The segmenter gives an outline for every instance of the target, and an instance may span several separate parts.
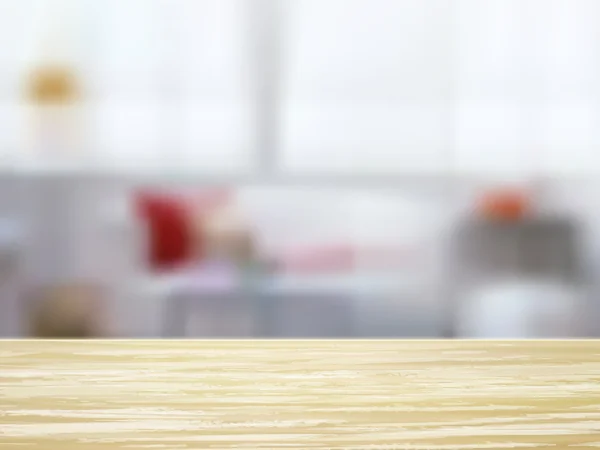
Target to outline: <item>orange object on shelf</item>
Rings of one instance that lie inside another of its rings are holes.
[[[479,201],[477,211],[478,215],[483,218],[488,220],[515,221],[523,219],[531,210],[531,201],[529,196],[525,191],[514,189],[499,189],[486,192],[482,196]]]

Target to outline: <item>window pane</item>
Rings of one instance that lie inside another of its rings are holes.
[[[600,168],[597,149],[600,144],[600,109],[598,105],[600,98],[600,34],[597,17],[600,12],[600,4],[593,0],[486,0],[461,0],[457,24],[458,42],[457,168],[462,173],[516,173],[527,174],[543,172],[552,176],[593,173]]]
[[[160,84],[164,70],[164,53],[160,47],[166,36],[161,30],[160,3],[155,0],[109,0],[98,4],[95,10],[97,17],[94,46],[95,58],[91,61],[93,110],[91,119],[93,137],[91,142],[97,155],[106,165],[136,167],[149,165],[160,160],[160,152],[165,150],[164,122],[161,111],[166,103]]]
[[[131,168],[142,166],[147,168],[157,164],[161,161],[161,152],[165,151],[165,139],[161,139],[161,128],[163,124],[163,113],[158,102],[142,102],[124,101],[118,102],[113,100],[99,103],[96,108],[95,115],[92,122],[97,132],[96,138],[92,144],[99,155],[102,155],[101,162],[109,167],[118,168],[124,167]]]
[[[434,172],[448,168],[447,152],[453,136],[452,82],[453,78],[453,1],[449,0],[296,0],[286,3],[284,66],[285,75],[283,125],[283,166],[289,170],[361,172],[417,171]]]
[[[456,165],[460,173],[483,173],[529,174],[540,163],[533,157],[539,145],[536,130],[542,110],[544,94],[540,79],[544,66],[540,53],[545,25],[544,0],[462,0],[456,3],[458,8],[457,33],[457,150]]]
[[[140,158],[149,163],[210,170],[244,170],[250,167],[253,146],[252,131],[251,87],[247,81],[248,75],[245,27],[246,13],[241,0],[111,0],[101,4],[97,32],[99,38],[95,85],[98,141],[105,145],[106,154],[119,154],[123,160]]]
[[[162,48],[167,37],[161,28],[162,23],[160,2],[156,0],[107,0],[99,3],[92,11],[96,16],[94,51],[94,57],[91,63],[95,69],[95,87],[100,95],[118,94],[122,96],[154,95],[158,94],[157,83],[164,70],[163,64],[164,52]]]
[[[182,159],[191,166],[198,169],[235,171],[252,169],[255,148],[254,91],[252,72],[250,47],[249,20],[250,8],[255,7],[257,2],[244,0],[177,0],[178,9],[177,30],[180,43],[177,84],[180,85],[183,102],[181,113],[182,127]]]
[[[539,131],[545,154],[545,161],[547,173],[560,175],[581,174],[598,174],[600,170],[600,86],[600,3],[594,0],[551,0],[545,3],[551,17],[546,32],[546,47],[544,52],[547,68],[545,74],[546,97],[544,113],[542,117]]]

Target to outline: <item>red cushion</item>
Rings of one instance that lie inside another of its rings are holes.
[[[137,195],[136,200],[138,211],[147,222],[149,237],[149,261],[150,269],[156,271],[162,271],[174,269],[188,262],[192,255],[194,240],[189,208],[184,199],[174,196],[146,192],[142,192]]]
[[[140,215],[147,223],[149,235],[149,266],[152,271],[166,271],[178,268],[189,262],[192,257],[199,256],[202,244],[194,231],[194,223],[198,221],[201,214],[205,213],[230,201],[232,195],[228,189],[208,189],[189,196],[150,191],[139,191],[136,196],[136,206]]]

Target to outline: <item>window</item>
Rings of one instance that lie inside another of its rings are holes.
[[[279,170],[301,174],[430,174],[528,174],[538,171],[558,175],[593,172],[598,164],[597,149],[600,145],[600,28],[597,24],[600,4],[595,0],[105,0],[1,0],[0,5],[0,34],[6,44],[0,47],[0,155],[17,154],[30,130],[23,120],[23,106],[20,96],[24,71],[39,57],[48,9],[59,3],[69,6],[79,22],[80,38],[72,41],[83,68],[88,92],[88,145],[105,163],[114,166],[186,169],[202,174],[251,172],[257,169],[265,131],[272,134]],[[282,41],[279,46],[267,41],[256,17],[269,18],[265,7],[281,7],[282,15],[274,19]],[[265,80],[264,64],[274,69],[272,80]],[[260,107],[267,98],[273,101],[274,110]]]
[[[245,46],[248,39],[246,2],[237,0],[108,0],[99,5],[98,49],[96,95],[96,129],[99,150],[107,153],[116,161],[137,165],[142,162],[165,167],[193,168],[201,172],[248,170],[251,166],[254,148],[252,115],[254,111],[249,80],[250,64]]]
[[[453,5],[453,0],[296,0],[287,2],[285,31],[282,150],[283,166],[287,171],[339,173],[421,172],[436,173],[448,168],[448,149],[452,146],[453,132]]]

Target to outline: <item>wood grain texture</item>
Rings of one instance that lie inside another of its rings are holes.
[[[600,342],[370,341],[74,341],[70,342],[0,341],[0,448],[85,450],[110,449],[426,449],[600,448]]]

